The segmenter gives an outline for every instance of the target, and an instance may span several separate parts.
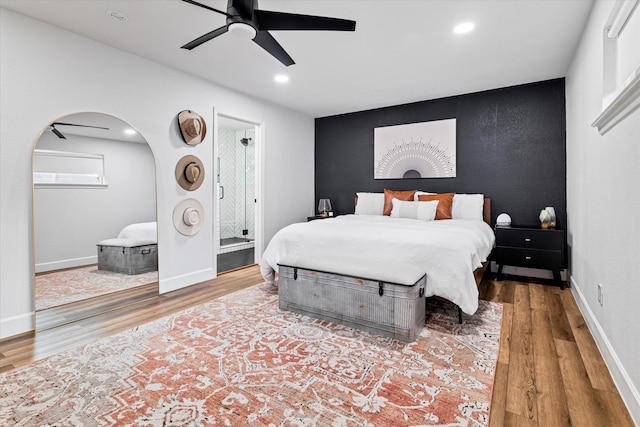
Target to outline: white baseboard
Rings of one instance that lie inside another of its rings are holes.
[[[160,279],[159,284],[159,293],[162,294],[183,288],[192,285],[216,278],[217,274],[216,270],[212,268],[206,269],[167,279]]]
[[[44,263],[40,263],[35,265],[35,272],[38,273],[63,269],[70,268],[78,267],[86,265],[97,264],[97,255],[93,256],[78,258],[62,260]]]
[[[637,388],[631,380],[605,333],[585,299],[575,279],[571,276],[571,290],[592,335],[608,368],[622,398],[626,405],[633,420],[636,425],[640,425],[640,394]]]
[[[8,318],[0,319],[0,339],[6,338],[35,330],[35,326],[34,322],[35,316],[35,312],[30,312]]]

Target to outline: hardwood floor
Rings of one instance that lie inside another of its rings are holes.
[[[480,297],[485,300],[503,303],[503,322],[501,336],[501,344],[494,386],[490,420],[490,426],[635,426],[616,388],[605,364],[569,289],[562,290],[558,287],[533,281],[497,280],[490,278],[483,280],[480,286]]]
[[[127,290],[98,296],[42,310],[36,312],[36,331],[43,331],[48,329],[80,320],[85,318],[92,317],[100,313],[124,307],[128,305],[134,304],[146,299],[155,297],[159,294],[157,282],[134,287]]]
[[[495,379],[490,421],[490,426],[630,426],[634,425],[569,289],[562,291],[557,287],[535,282],[508,280],[498,281],[491,277],[480,283],[481,299],[503,303],[503,320],[500,351]],[[258,267],[253,266],[220,275],[217,279],[184,289],[134,302],[130,305],[75,322],[36,333],[30,333],[0,341],[0,372],[28,364],[32,361],[108,336],[252,285],[262,282]]]

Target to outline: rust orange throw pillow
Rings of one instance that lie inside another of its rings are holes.
[[[455,193],[440,193],[442,194],[424,195],[418,195],[419,201],[431,201],[436,200],[439,202],[437,208],[435,220],[452,219],[452,206],[453,200]]]
[[[391,213],[393,205],[392,204],[392,199],[395,198],[399,200],[406,201],[413,201],[414,195],[417,190],[403,191],[396,191],[392,190],[384,189],[384,204],[383,215],[389,216]]]

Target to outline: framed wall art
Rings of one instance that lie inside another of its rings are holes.
[[[456,177],[456,118],[450,119],[374,128],[374,179],[405,179],[428,178],[443,178]]]

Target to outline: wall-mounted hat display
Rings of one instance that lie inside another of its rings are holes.
[[[191,155],[188,155],[181,158],[176,165],[175,172],[176,180],[183,189],[190,191],[195,190],[200,187],[204,180],[205,173],[204,166],[201,160],[195,156]]]
[[[174,208],[173,215],[173,219],[174,225],[177,231],[186,236],[191,236],[197,234],[201,227],[204,221],[204,210],[202,204],[197,200],[190,198],[182,201]]]
[[[191,145],[198,145],[203,141],[206,135],[206,124],[203,118],[198,114],[190,110],[183,110],[178,115],[178,119],[182,137],[186,144]]]

